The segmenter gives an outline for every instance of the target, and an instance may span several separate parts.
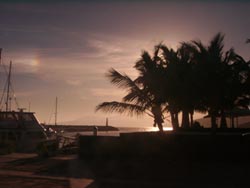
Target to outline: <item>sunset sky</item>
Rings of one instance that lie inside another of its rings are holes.
[[[245,43],[246,39],[250,37],[250,1],[200,1],[196,0],[184,1],[130,1],[126,0],[112,1],[103,1],[74,1],[70,3],[57,1],[53,3],[34,3],[30,1],[5,3],[0,3],[0,47],[3,48],[2,55],[2,62],[7,65],[11,59],[13,63],[13,85],[20,107],[28,108],[30,102],[32,111],[36,112],[39,121],[49,123],[50,116],[54,113],[55,99],[58,95],[58,121],[63,123],[82,124],[105,124],[105,118],[109,117],[110,124],[117,126],[152,126],[152,119],[146,116],[132,118],[115,114],[107,114],[100,112],[95,113],[95,106],[100,103],[106,101],[120,100],[124,92],[111,85],[105,76],[106,72],[112,67],[121,72],[125,72],[134,78],[137,74],[132,67],[144,49],[152,52],[154,45],[163,42],[170,47],[176,48],[180,42],[196,39],[201,39],[205,44],[217,33],[222,31],[225,35],[225,49],[232,47],[246,59],[250,59],[250,46]],[[4,84],[2,68],[1,73],[0,89],[3,90]],[[52,116],[50,123],[55,122]]]

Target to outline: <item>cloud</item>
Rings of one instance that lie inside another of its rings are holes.
[[[110,88],[91,88],[90,90],[93,96],[100,97],[108,97],[112,98],[114,97],[118,98],[119,97],[121,98],[122,95],[123,97],[126,92],[123,92],[125,91],[119,89],[115,90]]]
[[[95,49],[96,49],[97,53],[98,52],[100,53],[96,55],[102,56],[113,55],[120,55],[124,54],[124,51],[121,46],[113,42],[101,40],[95,39],[89,39],[88,42],[89,45]]]
[[[203,3],[194,1],[186,3],[163,3],[159,2],[155,3],[131,3],[127,0],[119,3],[34,3],[22,3],[0,4],[0,43],[3,50],[3,60],[7,65],[10,60],[14,62],[13,73],[13,82],[23,104],[28,105],[27,100],[32,101],[32,107],[42,119],[47,119],[49,108],[54,105],[55,95],[64,99],[60,102],[62,119],[76,119],[81,116],[92,117],[96,105],[100,102],[112,100],[120,100],[124,95],[124,91],[117,89],[111,85],[105,75],[109,68],[113,67],[120,72],[125,73],[133,78],[137,77],[137,72],[133,67],[135,62],[139,59],[143,49],[152,52],[154,45],[162,41],[168,45],[175,48],[181,40],[190,40],[198,38],[206,42],[218,31],[225,32],[230,45],[242,49],[242,53],[248,56],[249,47],[243,43],[249,37],[250,27],[248,20],[249,14],[250,8],[249,4],[242,4],[234,2],[228,3]],[[6,79],[0,79],[2,87]],[[119,116],[117,116],[115,121],[119,124]],[[126,124],[125,117],[123,124]],[[85,122],[90,121],[86,118]]]
[[[67,83],[68,84],[74,86],[80,86],[82,83],[82,81],[78,79],[70,78],[66,81]]]

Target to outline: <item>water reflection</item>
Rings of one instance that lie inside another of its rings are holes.
[[[160,130],[156,127],[148,127],[148,129],[147,127],[145,131],[150,132],[158,131]],[[174,129],[171,127],[163,127],[163,130],[166,131],[171,131]]]
[[[99,136],[120,136],[120,133],[124,133],[141,132],[155,132],[160,130],[156,127],[124,127],[118,127],[119,131],[100,131],[96,134]],[[67,136],[75,136],[76,134],[92,136],[94,134],[93,131],[86,131],[84,132],[65,132],[64,135]],[[171,131],[173,130],[172,127],[164,127],[164,131]]]

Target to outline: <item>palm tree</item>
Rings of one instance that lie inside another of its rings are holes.
[[[181,127],[187,128],[193,124],[193,116],[196,105],[198,100],[196,88],[194,84],[196,80],[195,77],[194,66],[191,60],[190,52],[184,43],[176,50],[170,49],[165,45],[161,45],[162,54],[166,65],[165,70],[166,79],[165,84],[167,84],[166,89],[167,100],[170,110],[170,114],[177,114],[172,116],[173,119],[178,118],[178,113],[182,110],[182,120]],[[175,109],[175,111],[171,112],[171,109]],[[190,119],[189,117],[190,114]]]
[[[161,86],[161,78],[163,78],[162,63],[160,58],[158,58],[158,50],[156,47],[153,59],[145,50],[142,54],[141,58],[137,63],[136,61],[135,67],[139,73],[139,76],[134,80],[133,80],[125,74],[121,74],[114,69],[111,69],[107,75],[111,82],[119,87],[128,91],[126,96],[124,96],[121,102],[114,101],[112,102],[106,102],[99,104],[96,108],[97,111],[102,110],[106,112],[110,112],[127,113],[130,115],[138,115],[147,114],[154,118],[154,125],[157,125],[160,131],[163,131],[163,127],[164,117],[163,115],[165,107],[165,100],[163,94],[163,90]]]
[[[143,52],[140,59],[136,62],[134,68],[138,71],[139,75],[136,79],[132,80],[128,75],[119,73],[115,69],[111,69],[107,75],[111,82],[121,88],[126,90],[127,94],[123,97],[121,102],[114,101],[101,103],[96,108],[96,110],[102,110],[106,112],[111,112],[126,113],[130,115],[138,115],[147,114],[154,118],[154,125],[157,125],[160,131],[163,131],[164,114],[167,110],[170,114],[174,131],[179,128],[178,114],[182,111],[182,127],[188,127],[193,124],[193,115],[195,111],[203,112],[207,111],[211,118],[211,125],[213,130],[217,129],[216,117],[221,115],[221,127],[226,127],[225,111],[230,110],[237,106],[245,107],[249,105],[250,97],[250,70],[249,62],[245,62],[243,58],[235,53],[233,49],[224,52],[224,35],[218,32],[206,47],[201,41],[192,41],[188,43],[182,43],[178,49],[174,50],[162,44],[156,46],[152,58],[147,51]]]
[[[174,130],[177,130],[179,128],[179,124],[178,115],[180,111],[179,98],[180,91],[180,87],[179,83],[180,83],[178,74],[179,72],[179,67],[178,62],[179,64],[178,52],[173,49],[166,46],[162,44],[158,46],[161,51],[161,58],[163,62],[163,82],[162,80],[163,85],[162,88],[164,89],[163,94],[165,98],[166,105],[166,111],[167,109],[170,113],[171,120],[172,124]]]
[[[219,114],[221,117],[221,127],[226,127],[226,124],[224,112],[233,108],[236,104],[237,99],[242,95],[241,89],[242,85],[242,80],[240,76],[242,72],[244,66],[241,62],[241,57],[235,53],[233,49],[223,52],[224,46],[223,42],[224,40],[224,35],[218,33],[210,42],[208,46],[203,45],[200,41],[194,41],[185,44],[188,49],[192,55],[192,60],[195,65],[196,71],[197,87],[200,88],[201,93],[200,98],[204,106],[207,110],[211,118],[211,125],[213,130],[217,129],[216,118]]]

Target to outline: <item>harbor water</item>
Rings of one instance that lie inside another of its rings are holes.
[[[124,133],[141,132],[151,132],[158,131],[158,128],[156,127],[118,127],[119,131],[99,131],[97,132],[97,136],[120,136],[120,133]],[[94,135],[94,132],[92,131],[86,131],[82,132],[64,132],[64,136],[74,137],[74,136],[78,134],[82,135],[86,135],[90,136]],[[164,130],[167,131],[171,131],[172,129],[172,127],[164,127]]]

